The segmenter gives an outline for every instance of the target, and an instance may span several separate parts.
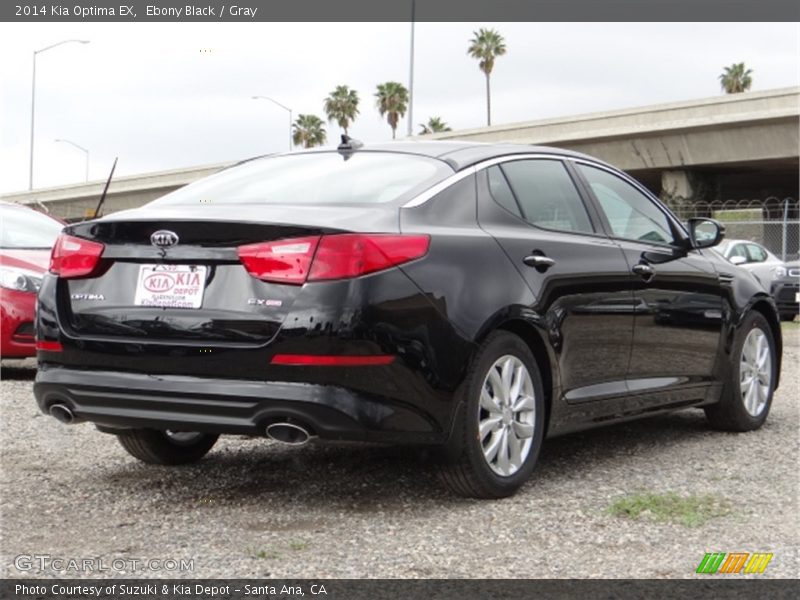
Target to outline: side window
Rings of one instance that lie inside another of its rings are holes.
[[[487,176],[490,193],[496,202],[504,208],[516,216],[521,217],[520,210],[512,191],[505,176],[498,166],[494,166],[487,169]]]
[[[750,255],[749,262],[765,262],[768,258],[765,250],[761,247],[755,244],[747,244],[747,249]]]
[[[674,242],[674,236],[668,219],[652,200],[626,181],[604,170],[577,163],[578,168],[587,180],[597,198],[615,236],[626,239],[667,244]]]
[[[748,255],[744,244],[735,244],[729,254],[728,258],[731,258],[737,256],[744,258],[747,263],[751,260]]]
[[[544,228],[567,231],[592,233],[594,230],[583,202],[564,165],[558,160],[537,159],[514,161],[502,164],[502,169],[519,203],[523,217],[530,223]]]

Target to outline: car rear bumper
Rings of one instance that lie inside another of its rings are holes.
[[[305,383],[220,379],[167,375],[150,375],[111,371],[89,371],[59,367],[41,367],[37,374],[33,390],[39,407],[46,414],[53,404],[67,404],[77,420],[89,421],[106,428],[144,428],[201,431],[225,434],[264,435],[267,424],[288,420],[301,424],[322,439],[408,443],[436,444],[444,441],[443,433],[433,420],[412,407],[378,396],[373,396],[339,387]]]

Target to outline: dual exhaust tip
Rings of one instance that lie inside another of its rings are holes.
[[[273,423],[266,427],[266,435],[269,439],[289,445],[296,446],[302,446],[309,442],[313,436],[306,428],[301,425],[291,422],[286,421]],[[57,403],[50,406],[49,410],[49,414],[58,421],[64,424],[71,424],[77,421],[73,411],[66,405],[61,403]]]
[[[309,442],[313,436],[305,427],[293,422],[285,421],[270,424],[266,428],[266,435],[269,439],[289,445],[296,446],[302,446]]]
[[[73,424],[76,420],[75,415],[67,405],[58,403],[50,406],[49,411],[50,416],[54,417],[55,419],[64,424]]]

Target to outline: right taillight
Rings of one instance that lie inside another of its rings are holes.
[[[430,238],[426,235],[362,234],[336,234],[328,235],[287,239],[238,247],[239,258],[250,274],[262,280],[279,283],[300,284],[305,282],[353,278],[383,270],[423,257],[428,252]]]
[[[61,233],[57,239],[51,253],[49,271],[63,278],[73,278],[90,276],[96,269],[104,250],[104,244]]]

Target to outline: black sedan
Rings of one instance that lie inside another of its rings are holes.
[[[249,434],[301,445],[311,438],[429,445],[444,481],[457,494],[483,498],[509,496],[530,476],[545,437],[678,409],[703,407],[711,427],[735,431],[755,430],[765,422],[779,377],[782,341],[775,303],[752,276],[707,250],[723,238],[718,223],[695,218],[686,229],[654,196],[623,172],[588,156],[546,147],[439,142],[403,142],[359,148],[347,141],[336,150],[310,151],[249,160],[136,209],[67,227],[56,245],[39,297],[37,331],[39,368],[34,389],[40,409],[66,423],[92,421],[100,431],[116,435],[129,454],[148,463],[175,464],[200,460],[222,434]]]

